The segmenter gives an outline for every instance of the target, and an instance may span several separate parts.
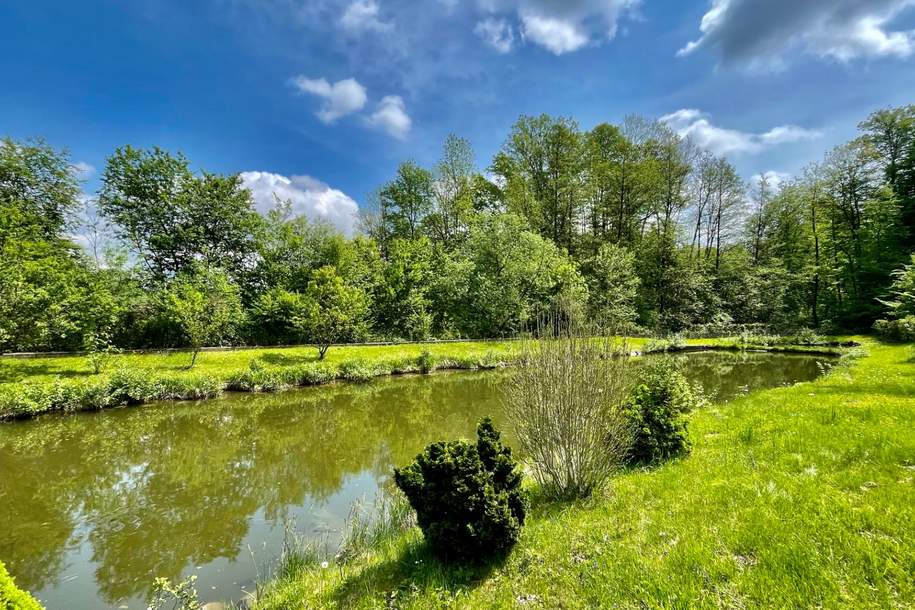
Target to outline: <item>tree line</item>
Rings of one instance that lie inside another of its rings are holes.
[[[434,168],[405,161],[363,208],[358,235],[348,238],[329,225],[296,216],[287,201],[260,215],[239,176],[192,172],[185,156],[160,149],[119,148],[108,158],[94,202],[98,215],[78,246],[74,237],[85,198],[68,154],[38,141],[0,141],[0,351],[298,343],[330,344],[372,338],[409,339],[513,336],[545,315],[600,322],[606,328],[630,332],[676,332],[691,329],[757,324],[777,329],[863,329],[886,314],[894,279],[915,248],[915,106],[878,110],[860,124],[859,137],[830,151],[791,180],[777,184],[765,176],[747,184],[727,159],[703,150],[657,121],[636,117],[583,130],[570,118],[521,116],[488,167],[481,169],[467,140],[450,135]]]

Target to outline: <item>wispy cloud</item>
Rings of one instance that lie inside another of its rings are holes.
[[[659,119],[683,137],[688,137],[701,147],[719,155],[739,153],[758,153],[769,147],[781,144],[797,142],[819,138],[822,132],[791,125],[778,126],[761,133],[754,133],[720,127],[712,124],[705,114],[695,109],[682,109],[664,116]]]
[[[512,27],[506,19],[498,19],[490,17],[478,22],[473,30],[481,39],[498,52],[504,54],[510,52],[514,45],[514,32]]]
[[[92,165],[84,161],[80,161],[71,166],[71,170],[77,179],[83,181],[87,180],[96,174],[96,168]]]
[[[340,25],[346,30],[355,33],[360,33],[369,31],[380,32],[387,32],[393,29],[393,23],[389,21],[383,21],[380,16],[380,8],[378,3],[374,0],[356,0],[348,5],[340,19]]]

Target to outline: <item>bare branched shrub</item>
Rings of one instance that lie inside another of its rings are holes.
[[[506,408],[522,453],[532,461],[534,477],[548,494],[563,497],[580,497],[588,495],[624,464],[633,438],[632,426],[622,407],[629,394],[633,374],[625,342],[608,338],[585,338],[570,332],[560,332],[523,344],[523,365],[516,368],[508,383]]]

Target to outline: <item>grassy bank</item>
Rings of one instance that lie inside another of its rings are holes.
[[[331,348],[324,360],[319,360],[314,347],[276,347],[202,352],[193,369],[187,370],[191,354],[184,352],[134,353],[113,356],[102,373],[94,374],[86,356],[59,356],[35,358],[0,358],[0,420],[23,418],[53,412],[74,412],[140,404],[158,400],[196,400],[214,397],[225,391],[268,392],[341,380],[364,381],[382,375],[427,372],[446,369],[457,370],[489,369],[509,365],[519,357],[520,345],[518,341],[469,341],[442,343],[338,346]],[[839,352],[838,347],[802,345],[790,338],[757,338],[749,339],[697,339],[686,341],[672,341],[635,338],[627,341],[635,353],[674,351],[685,348],[754,349],[776,351]]]
[[[915,348],[865,341],[866,354],[814,382],[755,393],[724,405],[707,407],[693,414],[689,426],[694,448],[690,456],[657,468],[620,474],[604,494],[582,503],[550,503],[534,500],[533,513],[519,544],[503,563],[472,569],[447,567],[429,556],[416,529],[387,538],[344,564],[296,566],[262,591],[256,610],[329,607],[350,608],[564,608],[807,607],[911,608],[915,599],[915,413]]]
[[[438,369],[489,369],[509,365],[519,352],[517,342],[460,342],[371,346],[343,346],[331,348],[324,360],[318,360],[316,349],[309,347],[274,348],[205,352],[200,355],[194,368],[187,371],[188,354],[176,352],[120,355],[109,366],[110,372],[93,375],[85,357],[55,357],[28,359],[3,358],[0,363],[6,383],[0,384],[0,420],[27,417],[50,412],[74,412],[164,400],[194,400],[214,397],[225,391],[268,392],[287,388],[321,384],[336,380],[364,381],[376,376],[427,372]]]

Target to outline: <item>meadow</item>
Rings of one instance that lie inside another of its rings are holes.
[[[325,607],[348,608],[686,608],[809,608],[814,607],[911,608],[915,599],[915,441],[915,351],[911,346],[889,345],[862,338],[863,346],[818,381],[760,392],[695,411],[689,422],[693,451],[686,457],[652,468],[629,469],[615,477],[605,491],[585,500],[562,502],[540,499],[533,489],[532,514],[515,549],[502,561],[471,568],[442,564],[429,553],[418,530],[390,528],[374,542],[342,561],[293,561],[259,592],[256,610]]]

